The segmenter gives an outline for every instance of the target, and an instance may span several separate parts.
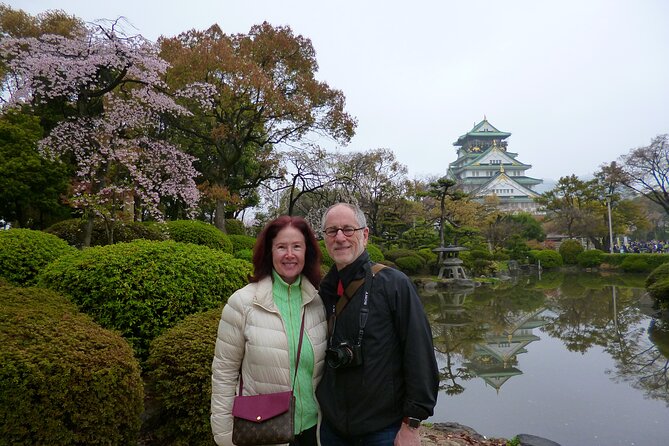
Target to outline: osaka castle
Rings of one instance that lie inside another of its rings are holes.
[[[544,180],[528,177],[526,173],[532,166],[521,162],[517,159],[518,154],[507,151],[508,145],[506,139],[512,134],[500,131],[488,122],[484,116],[484,120],[477,124],[467,133],[459,137],[453,145],[457,147],[457,159],[449,165],[447,177],[454,180],[463,191],[473,196],[476,201],[485,202],[487,197],[491,197],[490,201],[496,204],[499,209],[514,212],[524,212],[535,213],[538,207],[533,199],[539,195],[534,189],[538,185]]]

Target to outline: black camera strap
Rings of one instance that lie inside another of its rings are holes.
[[[366,275],[364,279],[358,279],[351,282],[346,288],[343,295],[339,297],[335,310],[330,318],[331,325],[329,328],[330,345],[335,331],[336,321],[337,317],[352,298],[360,286],[365,283],[365,292],[363,295],[363,301],[361,307],[359,319],[359,327],[360,327],[358,339],[356,345],[361,345],[363,335],[369,312],[368,303],[374,276],[382,269],[387,266],[379,263],[370,264],[371,262],[365,266]]]

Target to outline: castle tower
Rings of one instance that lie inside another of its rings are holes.
[[[467,133],[459,137],[453,145],[458,147],[457,152],[458,158],[449,165],[447,176],[456,181],[459,187],[465,192],[473,195],[477,201],[484,201],[486,197],[496,197],[499,203],[499,208],[506,211],[520,211],[532,213],[536,212],[538,206],[534,202],[534,198],[538,196],[534,189],[542,180],[529,177],[525,172],[533,166],[519,162],[516,158],[518,154],[507,151],[508,144],[506,140],[512,133],[501,132],[489,123],[484,116],[484,120],[477,124]]]

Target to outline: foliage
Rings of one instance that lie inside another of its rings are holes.
[[[233,252],[235,253],[243,249],[248,250],[252,250],[256,242],[256,238],[246,235],[242,235],[228,234],[228,239],[232,242],[233,248]]]
[[[662,280],[669,279],[669,263],[663,263],[651,271],[651,272],[648,276],[645,281],[645,287],[647,288],[657,282]]]
[[[584,181],[572,174],[571,176],[561,177],[555,187],[555,188],[542,194],[535,201],[547,211],[547,221],[551,222],[555,231],[567,234],[569,238],[589,234],[589,229],[595,226],[600,220],[599,212],[601,208],[596,190],[597,180]]]
[[[577,263],[580,267],[587,268],[595,268],[600,266],[603,262],[605,254],[603,251],[596,249],[592,249],[584,251],[577,255]]]
[[[584,249],[580,241],[573,239],[567,239],[562,242],[559,247],[558,251],[562,257],[564,264],[570,265],[574,265],[577,263],[577,259],[578,255],[582,253]]]
[[[230,219],[226,219],[225,227],[227,235],[246,235],[246,230],[244,224],[241,220],[229,218]]]
[[[463,261],[463,267],[471,272],[471,274],[475,276],[486,276],[494,272],[494,267],[493,256],[487,249],[476,249],[469,251],[464,251],[459,254],[459,258]]]
[[[366,249],[372,262],[380,263],[384,261],[385,257],[381,250],[376,244],[368,242]]]
[[[211,83],[213,88],[207,108],[197,101],[185,101],[185,105],[193,112],[193,119],[172,119],[167,128],[175,140],[181,141],[198,160],[197,168],[214,205],[215,225],[222,229],[225,216],[257,203],[257,188],[263,181],[276,176],[278,164],[275,148],[283,143],[300,144],[309,133],[326,135],[345,145],[353,135],[356,121],[344,111],[345,99],[343,93],[314,78],[317,67],[316,55],[310,40],[300,35],[296,36],[288,26],[273,27],[266,22],[252,27],[248,34],[226,35],[216,24],[204,31],[191,30],[173,38],[160,38],[161,55],[172,65],[167,74],[168,83],[179,89],[195,81]]]
[[[525,263],[529,254],[530,249],[525,239],[519,234],[514,234],[507,240],[506,245],[506,249],[508,253],[509,258]]]
[[[542,268],[548,269],[557,267],[562,266],[563,262],[561,255],[557,251],[553,250],[540,250],[538,251],[530,251],[530,255],[536,262],[540,262]]]
[[[402,256],[395,259],[394,262],[399,269],[408,275],[413,275],[418,273],[422,271],[426,265],[426,261],[420,256],[416,254],[413,254],[408,256]]]
[[[149,357],[146,364],[148,392],[157,403],[157,409],[148,422],[158,444],[168,445],[214,446],[209,419],[211,391],[211,361],[213,357],[218,324],[222,309],[218,307],[202,313],[190,316],[166,331],[151,343]]]
[[[38,279],[40,285],[68,294],[81,309],[104,327],[117,330],[131,343],[139,358],[145,359],[150,340],[188,315],[220,305],[236,290],[244,286],[252,269],[247,261],[232,258],[229,254],[202,246],[166,241],[137,241],[87,249],[75,255],[62,257],[43,270]]]
[[[167,67],[166,63],[158,57],[155,45],[140,36],[126,37],[115,26],[89,25],[85,32],[67,37],[46,33],[35,38],[7,37],[0,42],[0,54],[10,73],[3,86],[8,105],[27,104],[38,114],[59,109],[60,117],[53,115],[53,122],[45,130],[49,133],[40,143],[41,149],[52,158],[73,160],[77,166],[69,203],[74,207],[113,221],[124,208],[129,198],[143,206],[145,211],[157,218],[162,218],[159,205],[163,196],[194,206],[200,196],[193,179],[197,173],[192,166],[193,158],[183,153],[175,146],[157,137],[165,116],[184,116],[188,114],[184,108],[177,105],[161,79]],[[200,86],[191,87],[176,94],[194,97],[207,95],[206,89]]]
[[[12,109],[0,115],[0,219],[11,222],[14,227],[42,229],[52,222],[69,216],[68,208],[61,203],[60,196],[67,193],[68,172],[65,166],[42,157],[37,151],[37,143],[42,137],[42,130],[36,117]]]
[[[620,267],[627,259],[642,259],[650,267],[649,271],[664,263],[669,262],[669,254],[645,253],[639,253],[611,254],[605,253],[603,263],[605,263],[615,267]]]
[[[390,261],[395,262],[398,258],[403,257],[408,257],[416,255],[415,251],[411,249],[397,248],[399,249],[391,249],[385,253],[385,258]]]
[[[195,220],[177,220],[173,221],[169,221],[165,223],[168,229],[169,238],[177,242],[190,243],[206,246],[213,249],[218,249],[230,254],[233,253],[233,243],[226,234],[221,231],[214,226],[204,222]]]
[[[438,246],[439,242],[438,236],[433,227],[426,225],[418,225],[405,231],[400,235],[399,242],[400,246],[409,249],[416,250],[424,248],[434,247]]]
[[[435,265],[438,260],[438,255],[430,249],[428,248],[422,248],[424,249],[419,249],[416,253],[420,256],[426,261],[428,265]]]
[[[245,260],[251,263],[252,263],[253,259],[253,251],[250,249],[242,249],[234,252],[234,257],[240,259]]]
[[[639,257],[626,257],[620,265],[620,267],[623,271],[636,273],[637,272],[649,272],[653,269],[646,260],[645,258]]]
[[[136,239],[157,240],[164,240],[167,238],[159,225],[136,222],[117,222],[114,226],[114,243],[128,242]],[[47,233],[52,234],[64,240],[70,245],[80,248],[84,247],[84,240],[87,222],[81,219],[69,219],[58,222],[44,230]],[[101,246],[109,244],[108,226],[101,220],[95,220],[91,234],[90,246]]]
[[[2,420],[2,445],[28,445],[45,444],[57,446],[112,445],[124,446],[137,443],[143,407],[143,388],[139,366],[128,343],[114,332],[100,328],[64,297],[50,291],[37,288],[17,288],[0,285],[2,300],[0,307],[0,416]]]
[[[13,284],[23,286],[33,284],[38,273],[48,264],[63,255],[77,251],[64,241],[55,236],[39,231],[24,229],[11,229],[7,230],[0,230],[0,276]]]
[[[627,154],[620,157],[621,164],[617,173],[621,174],[622,183],[658,204],[669,214],[669,134],[661,134],[652,139],[650,145],[633,149]]]
[[[324,240],[319,240],[319,244],[322,255],[322,265],[328,268],[334,266],[334,261],[329,254],[326,248],[326,245]]]

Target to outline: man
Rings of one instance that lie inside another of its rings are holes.
[[[322,225],[327,250],[335,264],[321,282],[320,293],[326,307],[329,329],[325,371],[316,393],[323,415],[320,436],[322,446],[362,445],[367,446],[420,446],[419,428],[421,421],[432,415],[438,393],[439,375],[433,348],[431,329],[414,286],[406,275],[396,269],[373,266],[366,251],[369,232],[364,214],[357,206],[340,203],[329,208],[323,216]]]

